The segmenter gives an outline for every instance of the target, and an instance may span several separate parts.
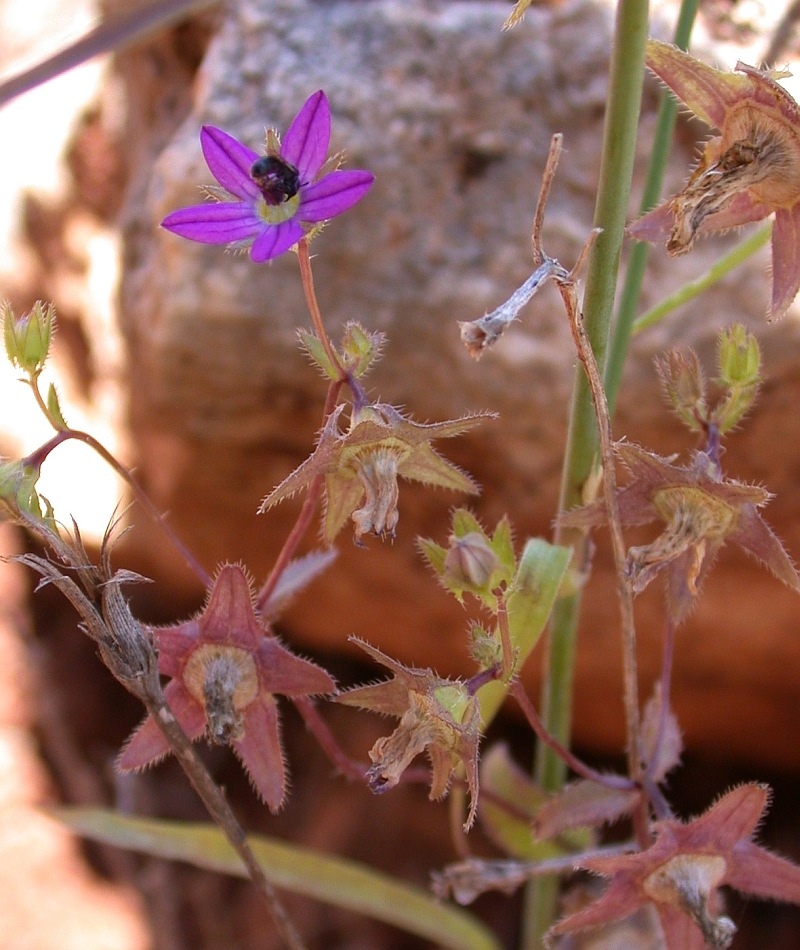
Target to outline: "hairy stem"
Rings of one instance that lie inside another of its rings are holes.
[[[294,555],[299,544],[309,527],[322,491],[324,476],[318,474],[311,482],[299,515],[278,556],[267,580],[259,591],[256,600],[256,606],[259,611],[263,611],[281,576]],[[324,425],[335,406],[343,382],[334,382],[329,387],[323,414],[323,425]]]

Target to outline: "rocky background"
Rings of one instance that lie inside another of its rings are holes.
[[[207,568],[238,559],[263,579],[299,508],[299,500],[255,517],[259,501],[309,453],[322,414],[323,385],[295,344],[295,327],[308,325],[296,262],[290,254],[262,268],[215,248],[189,244],[156,228],[167,211],[197,201],[198,185],[211,180],[199,149],[199,126],[216,124],[258,149],[266,126],[285,127],[310,92],[324,87],[333,111],[333,149],[346,148],[349,167],[373,170],[377,183],[362,204],[330,225],[313,246],[315,279],[323,315],[332,334],[349,318],[388,334],[386,354],[368,381],[374,394],[427,422],[488,408],[500,417],[440,449],[479,480],[483,494],[469,503],[489,527],[508,511],[519,539],[552,531],[575,358],[558,295],[542,291],[499,345],[477,365],[461,347],[456,323],[493,309],[529,275],[531,217],[551,134],[563,131],[565,148],[544,226],[547,251],[571,267],[592,223],[613,5],[599,0],[535,4],[515,31],[499,31],[510,6],[493,2],[243,0],[221,6],[118,55],[94,105],[83,114],[68,154],[69,177],[59,200],[25,199],[26,259],[7,290],[18,304],[53,296],[62,318],[58,358],[72,393],[88,405],[112,391],[124,397],[116,430],[121,449],[160,510]],[[674,702],[690,754],[681,782],[687,811],[699,811],[732,775],[789,784],[800,768],[800,644],[797,597],[742,555],[725,550],[677,643]],[[614,431],[664,454],[692,448],[662,404],[651,358],[672,345],[694,346],[711,371],[716,333],[724,324],[742,320],[762,342],[767,379],[759,403],[741,432],[730,438],[724,464],[729,476],[763,483],[777,495],[765,514],[792,553],[800,555],[798,303],[780,323],[767,324],[768,258],[761,254],[700,299],[634,340]],[[347,635],[362,636],[401,659],[451,674],[468,672],[464,612],[439,588],[416,554],[416,535],[446,539],[449,509],[466,499],[402,484],[397,540],[356,549],[344,530],[336,563],[284,619],[282,635],[356,680]],[[111,757],[139,713],[111,684],[99,689],[92,655],[46,595],[36,600],[44,647],[36,666],[57,706],[34,715],[47,760],[60,778],[105,764],[99,792],[108,791]],[[360,793],[356,817],[311,749],[292,758],[297,794],[277,828],[291,834],[303,823],[313,844],[407,867],[412,878],[448,855],[415,791],[375,801]],[[145,894],[158,948],[250,946],[258,919],[245,889],[150,862],[114,868],[115,857],[91,855],[103,873],[136,879]],[[592,754],[620,755],[623,735],[615,603],[605,539],[601,535],[582,628],[576,687],[576,740]],[[135,596],[142,617],[170,620],[196,606],[203,594],[159,529],[135,514],[121,553],[126,563],[157,580]],[[719,62],[760,61],[779,12],[770,3],[705,3],[694,49]],[[80,235],[111,231],[120,236],[121,266],[115,318],[122,346],[73,288],[96,268]],[[654,249],[642,304],[645,308],[706,269],[735,238],[702,242],[690,256],[676,261]],[[114,792],[142,810],[199,818],[190,794],[168,765]],[[637,601],[642,693],[650,691],[661,661],[662,602],[655,584]],[[313,946],[415,946],[344,921],[305,908]],[[681,119],[666,187],[676,190],[692,162],[703,127]],[[251,801],[240,777],[221,754],[213,762],[248,814],[249,826],[276,830]],[[770,947],[796,946],[796,918],[772,916],[751,924]],[[222,890],[241,913],[241,934],[218,933],[207,911]],[[649,81],[644,96],[639,173],[644,167],[658,89]],[[357,829],[367,810],[384,830],[376,858]],[[676,4],[654,3],[654,34],[670,36]],[[345,718],[355,753],[363,755],[376,731]],[[425,845],[421,863],[403,854],[409,826]],[[526,684],[537,691],[539,654],[526,669]],[[793,833],[784,821],[777,847],[790,853]],[[75,722],[71,736],[54,738],[54,723]],[[508,920],[507,911],[489,901],[484,913]],[[304,739],[290,718],[288,748]],[[66,789],[70,800],[92,800],[90,792]],[[800,54],[790,42],[780,62]]]
[[[612,15],[609,5],[586,0],[534,7],[517,30],[499,32],[508,7],[491,3],[287,3],[243,3],[218,16],[198,73],[189,87],[185,61],[162,47],[156,71],[150,50],[121,58],[127,88],[133,90],[126,141],[137,143],[121,217],[124,245],[120,315],[129,361],[131,422],[140,475],[177,530],[210,569],[221,560],[241,559],[263,577],[299,509],[300,500],[254,518],[260,499],[302,461],[320,424],[322,387],[295,342],[295,327],[308,325],[295,261],[290,254],[262,268],[212,247],[189,244],[153,226],[171,209],[197,201],[198,185],[209,178],[197,141],[200,124],[217,125],[258,147],[265,123],[284,129],[309,91],[325,87],[334,115],[333,149],[346,147],[349,167],[373,169],[377,182],[365,202],[329,227],[315,244],[315,282],[330,332],[353,318],[388,335],[386,355],[369,380],[373,392],[425,422],[490,408],[500,417],[441,449],[475,476],[484,490],[472,507],[489,526],[509,511],[519,537],[551,532],[575,359],[563,310],[550,288],[537,297],[500,345],[478,365],[467,357],[456,324],[492,309],[531,273],[529,235],[539,177],[553,132],[565,132],[565,150],[545,224],[547,250],[570,267],[591,227]],[[785,700],[797,690],[800,642],[794,631],[795,596],[744,559],[726,551],[693,618],[680,633],[675,702],[690,743],[800,767],[800,711]],[[765,321],[769,267],[762,255],[712,292],[636,341],[622,389],[616,432],[664,454],[692,447],[662,404],[651,358],[671,345],[693,346],[712,367],[718,327],[740,319],[757,333],[764,348],[767,382],[757,409],[742,432],[729,440],[726,468],[733,477],[766,483],[778,498],[766,514],[792,551],[800,551],[800,525],[794,453],[800,421],[791,408],[800,386],[795,355],[800,338],[796,311],[774,326]],[[415,536],[446,537],[449,507],[465,499],[403,486],[398,540],[355,550],[343,531],[338,562],[286,622],[297,642],[338,652],[353,632],[413,662],[459,672],[465,671],[464,613],[439,590],[416,554]],[[578,683],[577,727],[583,740],[616,751],[622,736],[615,603],[603,548],[588,598]],[[655,250],[642,305],[652,304],[712,263],[726,243],[717,240],[678,262]],[[642,684],[646,690],[658,670],[662,619],[657,591],[641,600]],[[668,187],[675,190],[691,163],[700,128],[681,126]],[[150,570],[178,582],[179,561],[162,541]],[[641,139],[644,165],[657,89],[647,85]],[[145,527],[131,541],[153,551],[152,534]],[[656,10],[655,29],[669,29]]]

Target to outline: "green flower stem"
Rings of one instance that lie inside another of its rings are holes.
[[[620,0],[617,10],[611,61],[609,98],[604,135],[594,226],[604,229],[595,244],[589,260],[583,308],[587,333],[601,371],[604,367],[631,181],[644,70],[644,56],[648,27],[648,0]],[[557,604],[549,640],[542,713],[546,729],[558,742],[568,745],[571,728],[572,689],[580,595],[574,594]],[[591,475],[597,450],[598,436],[589,389],[582,369],[576,371],[559,506],[562,511],[582,501],[582,488]],[[556,884],[546,878],[529,886],[522,946],[528,950],[538,950],[555,914]],[[537,749],[536,779],[546,790],[555,790],[563,784],[566,768],[551,750],[540,744]],[[585,541],[576,538],[576,564],[582,564]],[[574,540],[558,532],[557,543]]]
[[[645,242],[634,242],[630,254],[613,331],[605,373],[605,386],[606,396],[612,417],[628,349],[633,327],[650,246]],[[656,205],[659,200],[678,108],[677,100],[666,89],[662,93],[651,154],[639,214],[644,214]],[[682,49],[687,48],[700,0],[683,0],[675,30],[674,43]]]
[[[634,335],[647,328],[656,324],[665,316],[682,305],[688,302],[719,281],[765,245],[769,241],[772,231],[771,221],[738,244],[730,251],[722,257],[704,274],[683,286],[633,322],[632,331]]]

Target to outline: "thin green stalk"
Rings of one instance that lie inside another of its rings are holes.
[[[634,242],[628,262],[617,314],[614,325],[604,377],[606,396],[612,418],[631,336],[650,246],[644,242]],[[644,214],[656,205],[659,200],[678,108],[676,99],[665,89],[661,98],[650,161],[645,182],[639,214]],[[674,43],[682,49],[687,48],[700,0],[683,0],[675,30]]]
[[[609,98],[605,127],[594,226],[603,229],[590,255],[584,299],[585,327],[599,366],[604,367],[633,167],[644,67],[644,54],[648,28],[648,0],[619,0],[611,60]],[[549,733],[564,745],[568,744],[571,728],[571,703],[579,601],[578,593],[557,604],[549,640],[541,716]],[[581,502],[582,488],[593,470],[598,438],[590,394],[582,369],[576,371],[559,507],[563,510]],[[533,882],[528,891],[522,946],[526,950],[540,950],[544,935],[555,915],[555,887],[551,879],[543,879],[546,883]],[[536,778],[547,790],[555,790],[564,783],[564,765],[547,747],[537,747]],[[576,540],[576,564],[583,563],[582,540],[565,537],[561,531],[557,533],[558,543]]]
[[[632,331],[633,335],[657,323],[666,315],[696,297],[740,265],[768,242],[772,232],[772,222],[770,221],[738,244],[713,264],[705,274],[684,285],[633,322]]]

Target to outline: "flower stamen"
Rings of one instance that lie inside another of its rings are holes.
[[[399,448],[379,446],[378,448],[354,456],[353,465],[365,490],[365,500],[363,505],[352,512],[352,520],[355,527],[356,541],[362,535],[371,531],[380,537],[388,535],[393,538],[399,518],[398,507],[399,489],[397,481],[399,464],[404,454]]]

